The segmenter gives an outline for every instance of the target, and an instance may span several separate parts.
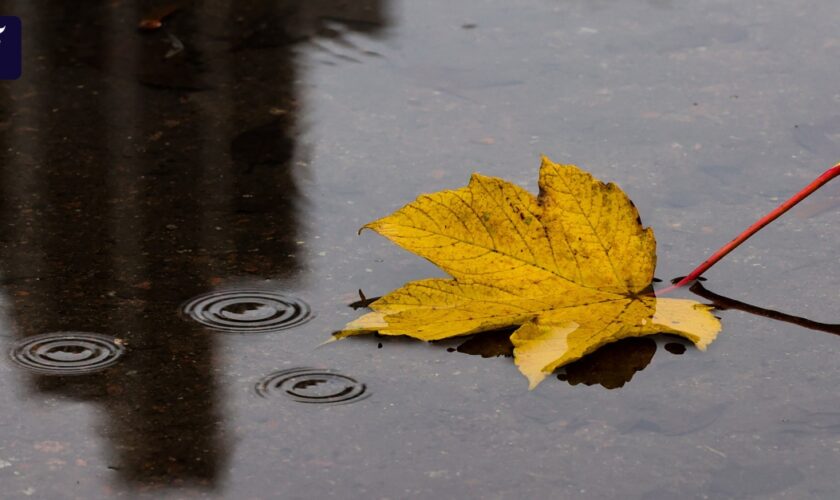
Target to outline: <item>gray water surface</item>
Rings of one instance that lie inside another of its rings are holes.
[[[3,12],[23,18],[25,67],[20,81],[0,83],[0,346],[8,352],[26,338],[51,332],[89,332],[113,339],[122,357],[94,373],[62,377],[28,369],[5,356],[0,367],[0,482],[4,498],[685,498],[834,498],[840,461],[839,337],[734,309],[717,311],[725,328],[705,353],[665,336],[615,345],[529,390],[510,358],[504,336],[430,344],[369,336],[318,346],[361,311],[348,307],[359,295],[379,296],[410,280],[442,275],[434,266],[359,228],[427,192],[462,186],[474,170],[535,189],[540,154],[581,166],[626,190],[659,240],[657,276],[666,281],[686,273],[726,241],[840,159],[840,5],[836,1],[504,0],[439,1],[367,0],[183,2],[156,32],[136,29],[153,2],[0,2]],[[707,273],[707,290],[822,323],[838,323],[839,190],[830,185],[803,209],[776,222]],[[51,363],[82,362],[111,352],[107,346],[66,344],[41,348]]]

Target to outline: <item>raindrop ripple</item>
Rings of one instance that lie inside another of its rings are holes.
[[[299,299],[278,293],[261,290],[241,290],[237,289],[207,293],[192,299],[182,307],[183,314],[206,327],[217,331],[231,333],[264,333],[292,328],[308,322],[314,317],[308,304]]]
[[[124,347],[116,342],[114,338],[106,335],[84,332],[53,332],[27,337],[18,342],[9,352],[12,361],[28,370],[45,375],[80,375],[99,371],[115,364],[125,352]]]
[[[259,395],[266,398],[281,395],[297,402],[312,404],[345,404],[358,401],[367,398],[370,394],[365,385],[350,377],[332,370],[305,368],[294,368],[276,372],[264,377],[256,386],[256,390]]]

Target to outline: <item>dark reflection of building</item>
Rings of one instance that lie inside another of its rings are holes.
[[[30,4],[22,11],[26,33],[24,79],[0,88],[4,120],[0,127],[0,283],[11,300],[11,314],[19,338],[48,331],[75,330],[108,333],[126,340],[130,352],[122,362],[105,372],[71,379],[32,375],[32,383],[40,392],[96,402],[105,409],[101,432],[111,446],[110,466],[120,478],[128,483],[217,485],[224,467],[229,443],[224,434],[223,411],[215,380],[214,335],[176,317],[178,304],[221,283],[269,278],[291,284],[301,273],[299,203],[296,170],[305,158],[297,149],[299,104],[295,83],[300,77],[293,46],[318,36],[341,36],[334,26],[374,34],[384,26],[384,0],[282,2],[273,1],[185,3],[157,32],[139,34],[135,24],[152,6],[107,1],[86,6],[55,0]]]

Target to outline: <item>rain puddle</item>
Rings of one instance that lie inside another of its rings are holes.
[[[713,304],[724,330],[705,353],[669,335],[613,343],[559,370],[532,391],[514,363],[508,331],[431,343],[370,334],[323,345],[332,333],[363,313],[357,289],[378,297],[412,280],[441,277],[441,270],[360,227],[427,193],[464,186],[473,171],[506,179],[535,192],[540,154],[580,166],[623,187],[657,237],[657,287],[686,273],[718,247],[838,160],[838,20],[840,5],[834,0],[757,2],[642,0],[487,1],[329,0],[314,2],[44,2],[5,2],[5,13],[23,18],[23,78],[0,83],[0,347],[7,353],[0,364],[0,481],[3,498],[835,498],[840,445],[837,302],[838,189],[830,184],[794,217],[781,218],[709,271],[703,285],[673,295]]]

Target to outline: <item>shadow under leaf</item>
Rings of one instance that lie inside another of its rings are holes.
[[[472,355],[477,355],[486,358],[497,357],[501,356],[508,357],[513,357],[513,353],[514,347],[510,339],[512,330],[506,329],[504,330],[492,331],[470,337],[455,349],[459,352]]]
[[[608,389],[616,389],[624,386],[639,371],[643,370],[651,361],[657,349],[656,341],[648,337],[625,338],[604,346],[577,361],[571,363],[560,369],[557,378],[565,381],[572,385],[583,384],[589,386],[598,384]]]
[[[642,370],[650,363],[657,348],[656,341],[649,337],[623,339],[605,346],[579,360],[558,369],[557,379],[567,382],[571,385],[600,385],[608,389],[620,388],[630,381],[637,372]],[[502,356],[512,358],[514,346],[510,340],[511,330],[507,329],[478,334],[468,338],[456,348],[449,348],[450,352],[454,351],[486,358]]]

